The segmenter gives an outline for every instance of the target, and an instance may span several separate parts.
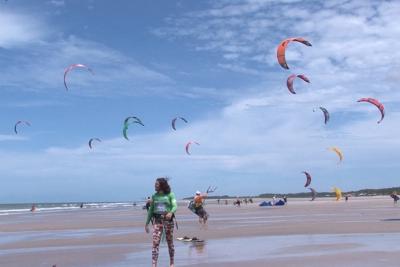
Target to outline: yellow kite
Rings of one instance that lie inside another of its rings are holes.
[[[339,188],[335,187],[333,188],[333,192],[335,192],[336,196],[336,201],[339,201],[340,200],[342,196],[342,192]]]
[[[337,163],[341,163],[343,159],[343,154],[341,150],[339,148],[335,147],[332,147],[328,148],[329,150],[334,152],[338,155],[339,159],[339,162]]]

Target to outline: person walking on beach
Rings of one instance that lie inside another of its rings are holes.
[[[234,203],[235,206],[240,207],[241,203],[241,199],[240,201],[239,197],[237,197]]]
[[[37,211],[36,210],[36,205],[34,204],[33,203],[30,211],[33,212]]]
[[[145,209],[148,211],[150,207],[152,201],[150,197],[148,197],[145,205]]]
[[[153,267],[157,266],[158,257],[159,253],[159,247],[161,239],[162,234],[164,231],[168,245],[170,260],[170,267],[174,267],[174,253],[175,253],[173,241],[174,215],[177,209],[177,204],[175,196],[171,191],[171,189],[166,178],[157,178],[155,185],[155,189],[156,193],[152,196],[152,200],[148,211],[148,215],[146,220],[145,229],[146,233],[149,233],[149,224],[152,218],[154,222],[153,229],[152,265]]]
[[[398,196],[396,191],[395,191],[390,195],[393,199],[394,203],[395,206],[400,198],[398,197],[400,196]]]
[[[207,193],[202,194],[200,191],[196,191],[193,201],[195,214],[199,216],[199,223],[205,225],[207,221],[208,217],[208,215],[203,206],[205,198],[209,197]]]

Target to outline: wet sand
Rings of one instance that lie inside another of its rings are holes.
[[[176,241],[176,266],[264,266],[276,264],[285,266],[400,266],[400,206],[394,206],[390,197],[372,197],[356,198],[352,197],[347,203],[343,201],[337,202],[332,199],[319,199],[311,203],[308,199],[289,199],[288,206],[278,207],[260,207],[256,204],[243,205],[239,208],[229,205],[217,205],[215,201],[208,201],[206,208],[210,215],[207,229],[199,227],[198,220],[186,207],[185,202],[180,205],[177,214],[179,229],[175,231],[175,237],[194,236],[207,240],[202,246]],[[51,266],[56,263],[58,267],[70,266],[79,267],[97,266],[102,267],[151,266],[151,235],[143,233],[145,211],[138,207],[113,209],[83,209],[68,211],[0,216],[0,266],[19,267]],[[166,244],[162,243],[159,266],[167,266],[168,256]]]

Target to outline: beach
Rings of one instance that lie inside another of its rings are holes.
[[[400,266],[400,247],[398,243],[400,239],[400,206],[394,206],[393,202],[388,196],[376,197],[351,197],[348,202],[336,201],[332,198],[320,198],[315,201],[307,199],[289,199],[287,206],[258,207],[259,199],[252,204],[235,207],[230,199],[229,205],[218,205],[216,200],[207,200],[206,209],[210,215],[207,228],[201,228],[196,217],[186,207],[188,201],[180,201],[177,215],[178,227],[175,231],[174,237],[193,236],[206,240],[204,244],[196,244],[175,240],[176,258],[175,266],[271,266],[276,264],[286,266]],[[45,212],[37,211],[1,216],[0,227],[0,266],[17,267],[54,266],[61,267],[86,267],[95,266],[102,267],[151,266],[151,234],[144,233],[144,224],[146,213],[140,206],[107,208],[89,208]],[[160,249],[159,266],[167,266],[168,260],[167,244],[163,243]]]

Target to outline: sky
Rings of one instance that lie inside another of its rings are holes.
[[[216,195],[256,195],[268,192],[286,193],[306,192],[304,171],[309,172],[313,178],[311,186],[318,191],[331,191],[335,185],[344,191],[399,186],[400,170],[400,105],[400,54],[399,1],[355,1],[351,0],[321,1],[274,0],[166,1],[47,0],[35,1],[9,0],[0,2],[0,91],[0,202],[125,201],[142,199],[153,194],[155,178],[167,176],[178,199],[189,196],[197,190],[204,191],[210,185],[218,187]],[[287,48],[286,57],[290,70],[285,70],[277,62],[276,49],[280,42],[288,37],[303,37],[313,44],[311,48],[292,41]],[[286,79],[291,74],[304,74],[311,80],[310,84],[295,79],[294,86],[297,94],[291,94],[286,87]],[[356,102],[363,97],[376,98],[385,105],[385,118],[379,125],[380,113],[374,105]],[[128,116],[138,116],[145,126],[130,125],[127,141],[122,137],[123,121]],[[84,69],[73,69],[67,76],[69,91],[65,89],[63,82],[64,71],[70,64],[85,64],[93,70],[93,74]],[[343,151],[344,161],[338,165],[338,156],[327,148],[337,146]],[[14,134],[14,124],[20,120],[30,121],[31,126],[18,125],[18,134]],[[320,105],[330,112],[330,121],[325,125]],[[175,132],[171,127],[171,119],[181,116],[189,123],[177,120]],[[191,140],[201,145],[191,145],[191,155],[186,155],[185,146]],[[90,150],[87,142],[92,138],[101,138]]]

